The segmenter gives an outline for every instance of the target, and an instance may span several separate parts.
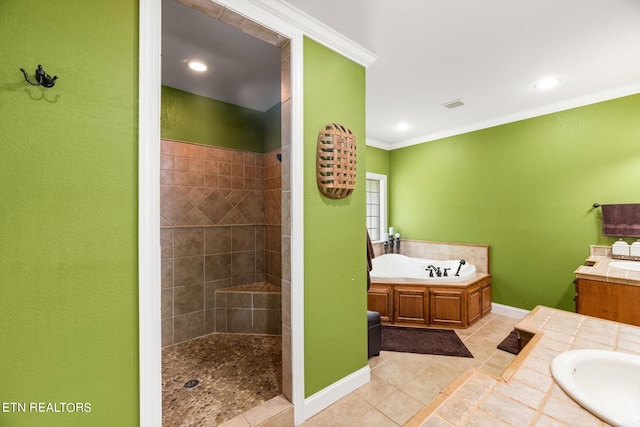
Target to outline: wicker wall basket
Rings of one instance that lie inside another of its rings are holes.
[[[339,199],[347,197],[352,193],[355,186],[356,170],[356,146],[355,135],[347,128],[339,124],[332,123],[327,125],[319,132],[317,146],[317,160],[316,164],[317,174],[317,180],[319,191],[325,196],[332,199]]]

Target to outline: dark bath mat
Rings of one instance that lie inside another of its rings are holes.
[[[382,350],[425,354],[429,354],[473,358],[473,356],[453,330],[416,328],[387,326],[382,326]]]
[[[496,347],[499,349],[510,353],[516,355],[518,355],[520,351],[518,338],[518,334],[516,328]]]

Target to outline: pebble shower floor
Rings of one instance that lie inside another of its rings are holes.
[[[212,334],[162,349],[163,413],[163,427],[194,426],[215,426],[267,401],[281,393],[282,369],[281,358],[281,337],[268,335]],[[197,380],[198,384],[190,388],[184,385],[191,380]]]

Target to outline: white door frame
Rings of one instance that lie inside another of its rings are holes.
[[[139,0],[139,143],[138,176],[139,182],[138,209],[139,325],[140,425],[144,427],[159,427],[162,423],[161,338],[160,258],[160,168],[161,4],[160,0]],[[367,67],[375,61],[375,55],[288,4],[278,0],[212,0],[290,39],[291,69],[291,167],[290,171],[291,189],[291,323],[292,397],[294,408],[294,425],[305,422],[304,369],[304,303],[303,142],[303,37],[307,36],[361,65]],[[308,408],[309,416],[318,411]]]
[[[140,380],[140,426],[155,427],[162,425],[160,282],[160,106],[161,2],[157,0],[140,0],[139,69],[139,189],[138,225],[139,265],[139,358]],[[291,39],[291,137],[291,206],[291,257],[292,389],[295,425],[304,422],[304,410],[303,269],[303,226],[302,79],[302,30],[271,14],[259,4],[249,1],[216,0],[221,4]]]

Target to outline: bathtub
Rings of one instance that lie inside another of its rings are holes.
[[[441,261],[417,258],[413,258],[398,254],[386,254],[377,257],[372,260],[373,269],[370,273],[371,280],[376,282],[393,281],[404,281],[414,283],[458,283],[467,282],[474,279],[476,275],[476,267],[467,263],[460,269],[459,276],[454,276],[460,264],[460,260],[455,260]],[[430,265],[437,267],[443,272],[445,268],[449,268],[447,277],[429,277],[429,272],[426,267]]]

